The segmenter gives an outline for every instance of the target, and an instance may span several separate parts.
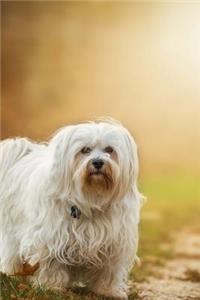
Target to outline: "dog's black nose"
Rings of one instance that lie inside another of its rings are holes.
[[[97,170],[101,169],[104,163],[104,161],[100,159],[94,159],[92,162],[93,166],[97,169],[99,169]]]

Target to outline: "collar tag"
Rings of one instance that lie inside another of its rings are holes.
[[[81,211],[74,205],[75,206],[71,206],[71,216],[74,218],[80,219],[81,213]]]

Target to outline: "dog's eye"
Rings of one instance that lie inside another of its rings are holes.
[[[110,154],[114,151],[112,147],[108,146],[104,149],[104,153],[105,152]]]
[[[81,153],[86,154],[90,153],[92,150],[92,149],[88,147],[84,147],[81,151]]]

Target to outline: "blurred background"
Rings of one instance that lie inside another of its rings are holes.
[[[132,132],[138,145],[141,166],[139,187],[149,200],[142,211],[140,254],[146,263],[144,269],[133,274],[138,278],[145,276],[151,269],[152,260],[147,258],[165,259],[175,255],[171,241],[172,235],[183,230],[186,239],[180,243],[186,253],[192,249],[191,243],[185,242],[194,227],[199,237],[200,193],[200,3],[142,3],[109,1],[105,2],[29,1],[2,1],[1,5],[2,23],[2,83],[1,116],[1,137],[6,138],[14,136],[27,136],[39,141],[47,138],[58,128],[64,125],[92,119],[101,116],[110,116],[119,120]],[[175,299],[174,295],[167,298]]]
[[[50,134],[63,125],[95,118],[99,116],[110,116],[119,120],[128,127],[135,137],[139,147],[142,168],[148,173],[177,171],[195,173],[200,170],[200,4],[147,4],[111,2],[89,2],[3,1],[2,6],[2,127],[1,134],[3,139],[12,136],[28,136],[39,140],[48,138]]]

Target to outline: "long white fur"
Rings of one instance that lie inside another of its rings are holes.
[[[138,161],[136,144],[128,131],[121,125],[114,122],[101,121],[99,122],[91,122],[77,125],[67,126],[58,131],[48,143],[44,144],[34,143],[24,138],[8,139],[0,143],[0,270],[9,274],[13,274],[19,271],[23,261],[28,262],[33,265],[39,262],[40,266],[34,275],[33,280],[35,284],[45,285],[52,288],[64,288],[70,286],[74,281],[81,280],[89,286],[94,292],[108,296],[126,298],[128,272],[137,256],[139,212],[142,198],[137,188]],[[96,195],[88,193],[87,198],[83,190],[84,186],[83,175],[89,161],[97,156],[104,160],[112,169],[114,187],[111,192]],[[75,158],[84,146],[89,146],[94,150],[75,164]],[[73,219],[70,215],[71,205],[76,205],[81,211],[80,219]],[[117,161],[112,160],[109,154],[101,150],[108,145],[113,147],[117,156]]]

